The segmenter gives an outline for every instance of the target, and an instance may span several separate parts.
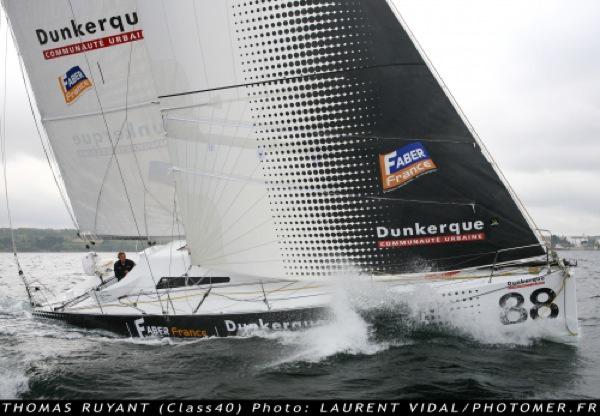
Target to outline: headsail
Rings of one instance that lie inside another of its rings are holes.
[[[81,231],[94,235],[119,238],[157,238],[172,237],[174,220],[174,186],[156,93],[144,42],[144,29],[140,24],[135,0],[93,2],[82,0],[3,0],[30,82],[44,127],[56,158]]]
[[[404,273],[418,269],[449,270],[491,264],[497,256],[502,261],[544,254],[536,234],[500,177],[386,0],[212,1],[190,0],[173,7],[165,0],[140,2],[140,16],[148,30],[146,36],[164,112],[166,129],[193,262],[204,266],[265,276],[316,277],[350,269],[368,273]]]

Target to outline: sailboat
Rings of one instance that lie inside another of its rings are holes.
[[[42,123],[56,158],[81,236],[91,242],[99,238],[131,238],[149,242],[129,274],[118,282],[94,252],[85,257],[86,270],[93,275],[85,288],[62,299],[32,300],[34,316],[136,337],[201,337],[243,335],[255,331],[301,330],[328,321],[337,281],[352,275],[406,304],[426,287],[427,298],[414,318],[443,323],[459,319],[491,319],[501,329],[566,341],[577,338],[576,284],[568,262],[556,255],[535,225],[390,0],[218,0],[165,1],[3,0]]]

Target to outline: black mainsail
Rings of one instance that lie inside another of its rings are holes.
[[[142,17],[155,28],[162,27],[149,44],[166,123],[189,242],[195,263],[226,269],[234,263],[238,270],[264,276],[286,275],[296,277],[322,276],[350,269],[366,273],[403,273],[418,270],[454,270],[545,254],[535,231],[475,136],[386,0],[343,0],[253,1],[229,0],[219,5],[195,3],[184,10],[154,3],[143,10]],[[251,132],[223,128],[224,118],[255,127]],[[204,35],[210,30],[224,33],[218,40]],[[230,168],[238,147],[245,155]],[[166,54],[167,38],[172,49]],[[241,207],[232,215],[232,206]]]

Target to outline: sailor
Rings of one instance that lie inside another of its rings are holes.
[[[135,263],[131,260],[126,258],[126,254],[123,252],[118,252],[118,261],[114,265],[114,274],[118,281],[119,281],[125,277],[129,271],[135,267]]]

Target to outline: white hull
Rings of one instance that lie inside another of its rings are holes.
[[[136,336],[156,335],[181,336],[181,326],[173,332],[167,322],[183,318],[188,329],[198,336],[217,335],[238,335],[250,329],[285,330],[301,329],[323,319],[334,319],[335,305],[342,298],[352,309],[365,311],[390,308],[404,313],[396,315],[420,323],[445,325],[467,331],[485,331],[496,336],[514,335],[568,342],[576,340],[578,331],[575,280],[564,267],[514,267],[497,270],[492,278],[490,269],[440,273],[428,273],[406,276],[347,276],[329,281],[311,280],[298,281],[266,279],[244,276],[229,276],[230,282],[196,285],[157,290],[155,283],[165,276],[181,276],[187,271],[189,276],[225,277],[219,273],[189,266],[189,257],[179,249],[183,244],[175,242],[166,246],[150,248],[140,255],[136,268],[122,281],[99,290],[87,291],[88,295],[61,308],[62,301],[38,308],[38,316],[62,319],[77,324],[77,317],[92,317],[95,323],[105,318],[114,323],[103,327],[113,329],[116,316],[128,321],[115,331]],[[150,317],[164,322],[165,331],[145,330],[143,319]],[[192,331],[196,320],[201,323],[202,332]],[[269,317],[276,315],[280,321],[268,323]],[[280,317],[289,313],[289,322]],[[86,326],[96,326],[88,318]]]

